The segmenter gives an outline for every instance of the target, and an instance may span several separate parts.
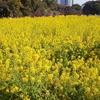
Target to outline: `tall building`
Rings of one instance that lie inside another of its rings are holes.
[[[57,3],[63,5],[67,5],[72,6],[74,2],[74,0],[56,0]]]
[[[57,0],[55,1],[59,4],[61,4],[61,0]]]

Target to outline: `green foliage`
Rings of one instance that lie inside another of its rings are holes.
[[[43,2],[45,2],[47,6],[48,7],[52,10],[57,9],[57,4],[55,0],[43,0]]]
[[[37,11],[37,15],[39,15],[42,9],[44,10],[50,8],[50,10],[57,10],[57,5],[55,0],[50,1],[52,0],[42,0],[44,1],[38,0],[6,0],[8,1],[4,0],[1,0],[0,3],[0,10],[1,8],[0,13],[1,17],[14,17],[29,16],[33,16],[35,11]],[[4,9],[3,11],[1,10]],[[35,14],[36,16],[36,13]]]
[[[76,14],[77,15],[81,15],[82,13],[87,15],[91,14],[95,15],[93,14],[100,14],[100,1],[93,1],[85,2],[87,3],[83,4],[83,8],[81,10],[81,6],[77,4],[72,5],[72,7],[67,6],[63,5],[58,5],[56,2],[56,0],[0,0],[0,17],[15,17],[30,16],[43,16],[47,15],[45,16],[51,15],[53,16],[61,14],[66,15],[72,15]],[[42,11],[44,12],[41,12]]]
[[[81,6],[78,4],[74,4],[73,3],[72,8],[78,11],[82,10],[81,9]]]
[[[100,14],[100,2],[98,2],[93,5],[93,6],[97,14]]]
[[[86,15],[92,14],[92,15],[96,14],[100,14],[100,1],[90,1],[86,2],[83,6],[83,9],[82,10],[83,14],[88,14]]]

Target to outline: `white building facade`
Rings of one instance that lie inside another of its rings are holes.
[[[63,5],[67,5],[72,6],[74,2],[74,0],[56,0],[57,3]]]

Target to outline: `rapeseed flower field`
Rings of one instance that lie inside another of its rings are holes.
[[[59,16],[51,17],[53,16],[45,17],[39,17],[29,18],[31,17],[19,18],[8,19],[6,18],[0,19],[0,100],[100,100],[100,16],[75,16],[71,16]]]

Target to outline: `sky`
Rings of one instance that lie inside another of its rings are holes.
[[[93,0],[74,0],[74,4],[76,4],[76,3],[80,5],[82,5],[84,3],[88,1],[93,1]],[[95,1],[95,0],[94,0]]]

